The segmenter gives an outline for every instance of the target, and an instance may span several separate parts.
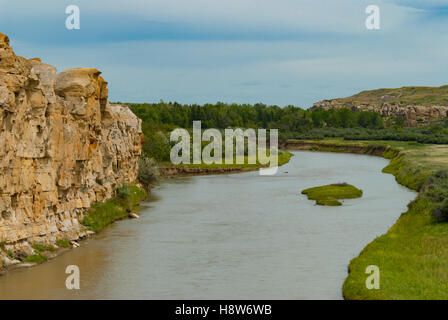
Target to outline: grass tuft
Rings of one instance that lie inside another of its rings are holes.
[[[68,239],[57,239],[56,241],[56,245],[63,248],[67,248],[71,247],[70,242]]]
[[[319,199],[321,200],[316,200],[316,204],[318,205],[327,206],[342,206],[342,204],[341,202],[337,200],[325,199]]]
[[[310,188],[303,190],[302,193],[308,196],[308,199],[312,200],[316,200],[316,205],[333,206],[340,206],[343,204],[337,200],[340,199],[349,199],[358,198],[362,196],[362,190],[358,189],[350,184],[344,183],[337,183],[318,187]]]
[[[47,251],[51,252],[55,251],[55,249],[54,247],[50,245],[46,245],[38,243],[33,243],[32,246],[33,249],[38,252],[43,252]]]
[[[49,258],[46,256],[41,254],[41,253],[37,253],[33,255],[29,255],[25,257],[24,262],[33,263],[39,263],[47,260]]]

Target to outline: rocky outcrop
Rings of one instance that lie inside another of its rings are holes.
[[[432,120],[438,120],[447,118],[448,114],[448,106],[431,106],[409,105],[404,105],[384,103],[376,104],[358,104],[355,102],[348,102],[343,99],[335,99],[333,100],[325,100],[318,102],[313,105],[313,108],[321,108],[326,110],[331,109],[348,108],[354,111],[373,111],[378,113],[384,117],[395,117],[402,118],[404,121],[406,126],[415,126],[428,124]]]
[[[0,222],[0,243],[10,249],[29,248],[29,242],[53,242],[58,238],[76,239],[84,235],[84,229],[80,224],[84,214],[93,202],[102,201],[112,196],[116,187],[136,180],[142,139],[141,122],[126,106],[108,104],[107,82],[100,76],[101,72],[92,68],[77,68],[64,71],[58,74],[53,66],[43,63],[38,58],[28,59],[14,55],[6,35],[0,34]]]

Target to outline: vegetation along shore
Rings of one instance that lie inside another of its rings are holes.
[[[93,68],[74,68],[57,73],[55,67],[44,63],[38,58],[27,59],[16,55],[10,44],[10,38],[0,32],[0,83],[2,104],[5,110],[14,110],[0,119],[3,147],[0,151],[2,162],[0,185],[0,274],[11,269],[32,266],[52,258],[69,247],[79,247],[79,241],[98,232],[112,222],[129,216],[137,217],[135,212],[147,193],[160,177],[158,166],[164,161],[168,161],[171,146],[166,139],[167,129],[179,126],[162,118],[157,121],[142,114],[140,120],[127,105],[109,103],[107,83],[101,76],[101,72]],[[195,174],[204,171],[215,173],[255,169],[261,166],[256,163],[250,166],[241,165],[207,168],[192,168]],[[283,163],[289,161],[290,154],[282,153],[279,160]],[[180,114],[171,113],[175,118]],[[148,130],[156,126],[157,130]]]
[[[448,299],[447,288],[448,284],[447,277],[448,255],[445,249],[448,239],[445,221],[448,217],[448,151],[448,124],[444,117],[434,117],[433,113],[440,112],[437,106],[421,100],[421,96],[444,95],[445,87],[435,88],[410,88],[375,90],[361,93],[362,98],[359,102],[357,96],[349,103],[345,102],[334,108],[328,107],[328,103],[318,103],[309,110],[291,106],[282,108],[260,104],[244,105],[218,103],[201,106],[162,102],[154,104],[127,104],[143,121],[142,127],[147,139],[143,147],[143,155],[156,159],[161,166],[161,171],[170,174],[204,173],[201,165],[173,169],[170,165],[166,165],[170,145],[167,133],[176,126],[188,128],[192,120],[202,120],[204,128],[213,127],[223,129],[229,126],[280,128],[280,148],[284,150],[295,149],[332,152],[342,152],[374,155],[390,159],[390,164],[382,171],[394,175],[399,183],[418,192],[417,198],[409,204],[408,210],[385,235],[379,237],[367,246],[349,265],[349,274],[343,286],[343,294],[346,299]],[[366,269],[368,265],[377,265],[381,272],[381,290],[367,290],[365,285]],[[391,97],[379,104],[378,112],[362,107],[385,97]],[[396,91],[403,93],[400,101],[395,101]],[[216,170],[236,170],[229,168],[220,168]],[[404,107],[409,113],[401,113]]]
[[[291,149],[332,152],[346,152],[381,156],[390,160],[389,165],[384,168],[383,172],[393,174],[399,183],[418,192],[418,197],[408,205],[408,211],[402,214],[395,224],[383,235],[378,237],[365,247],[359,255],[351,261],[348,268],[349,273],[342,288],[344,299],[448,299],[448,231],[446,222],[448,218],[448,145],[426,145],[413,142],[383,141],[361,141],[353,142],[334,139],[320,141],[306,140],[293,140],[286,142],[284,146]],[[381,272],[381,290],[368,290],[365,285],[366,277],[366,267],[375,264]]]

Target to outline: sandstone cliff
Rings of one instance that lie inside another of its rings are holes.
[[[447,118],[448,114],[448,86],[440,87],[406,87],[394,89],[383,89],[364,91],[351,97],[320,101],[314,104],[312,108],[321,108],[325,109],[340,108],[349,108],[355,111],[374,111],[380,114],[384,117],[398,117],[404,119],[406,126],[414,126],[426,124],[433,120],[438,120]]]
[[[53,66],[43,63],[37,58],[27,59],[15,55],[9,44],[8,37],[0,33],[0,219],[0,243],[10,249],[29,250],[29,242],[53,242],[58,238],[77,239],[85,234],[84,227],[80,225],[83,215],[93,202],[105,200],[113,195],[115,188],[125,183],[133,182],[137,179],[138,161],[141,151],[141,121],[125,106],[109,104],[107,84],[95,68],[77,68],[64,71],[58,74]]]

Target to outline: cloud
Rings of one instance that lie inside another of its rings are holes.
[[[43,0],[35,3],[29,3],[25,13],[19,2],[7,2],[0,13],[0,25],[3,30],[14,35],[18,39],[32,42],[61,43],[77,45],[84,43],[101,42],[116,42],[134,40],[182,40],[300,40],[312,37],[338,36],[355,35],[365,33],[364,21],[366,17],[365,10],[370,1],[364,0],[280,0],[276,1],[266,0],[185,0],[126,0],[126,5],[117,0],[100,0],[92,1],[80,0],[68,2],[63,1]],[[409,9],[382,0],[378,2],[385,15],[394,19],[384,19],[383,33],[394,31],[407,22]],[[77,4],[81,9],[81,29],[76,31],[65,30],[65,7],[69,4]]]
[[[80,66],[98,67],[109,84],[111,101],[177,101],[186,103],[223,102],[262,102],[281,105],[293,104],[307,107],[317,100],[350,95],[362,90],[383,87],[397,87],[405,85],[440,85],[446,83],[448,43],[448,24],[437,16],[439,1],[428,1],[424,7],[415,1],[376,1],[381,10],[381,30],[372,32],[364,27],[365,7],[373,1],[355,0],[281,0],[277,1],[257,0],[189,0],[127,0],[124,7],[122,1],[110,0],[74,0],[69,2],[43,0],[38,3],[32,1],[25,12],[19,2],[9,1],[0,10],[0,31],[9,34],[16,53],[28,57],[38,56],[60,70]],[[72,3],[81,6],[81,30],[69,31],[65,29],[65,6]]]
[[[446,9],[448,8],[448,4],[447,4],[446,0],[423,0],[425,1],[417,0],[405,0],[395,1],[389,0],[393,3],[400,6],[426,10],[436,10],[445,8]]]

